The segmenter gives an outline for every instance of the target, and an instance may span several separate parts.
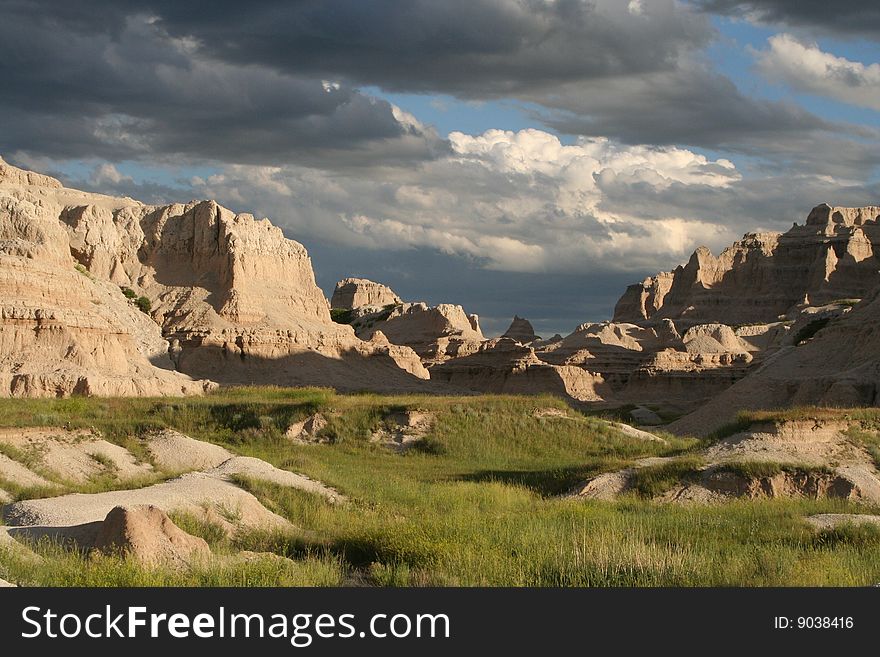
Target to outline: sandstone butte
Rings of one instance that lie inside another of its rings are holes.
[[[357,339],[352,328],[331,322],[328,302],[317,287],[307,251],[266,220],[232,212],[211,201],[157,206],[64,188],[56,179],[0,163],[0,394],[16,396],[111,395],[173,395],[198,393],[220,383],[324,384],[344,390],[370,387],[388,390],[408,389],[428,376],[414,352],[380,339],[367,342]],[[149,314],[139,311],[124,292],[150,300]]]
[[[877,292],[880,287],[880,209],[819,206],[786,233],[750,233],[716,257],[701,247],[685,265],[629,287],[616,305],[614,321],[583,324],[567,336],[541,340],[528,321],[516,316],[504,337],[485,339],[477,318],[455,304],[406,303],[387,286],[363,279],[345,279],[338,284],[331,305],[346,312],[348,324],[332,322],[329,303],[316,284],[308,252],[267,220],[233,213],[212,201],[157,206],[64,188],[59,181],[0,162],[0,396],[197,394],[220,384],[330,385],[341,390],[422,391],[555,392],[577,402],[609,406],[648,403],[694,413],[671,425],[674,430],[704,433],[740,408],[785,405],[790,403],[877,404],[880,366]]]

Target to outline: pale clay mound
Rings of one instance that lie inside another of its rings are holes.
[[[236,456],[221,447],[196,440],[167,429],[144,439],[158,467],[166,471],[196,470],[169,480],[142,488],[90,494],[73,493],[57,497],[16,502],[2,507],[6,525],[1,537],[39,538],[45,536],[86,546],[94,541],[102,519],[116,506],[151,505],[165,512],[179,511],[190,513],[221,526],[230,534],[243,529],[289,528],[289,523],[267,509],[252,495],[231,482],[230,477],[238,475],[290,487],[321,496],[331,502],[343,501],[344,497],[334,490],[305,476],[279,469],[259,459]],[[51,464],[57,467],[69,463],[74,469],[103,442],[88,434],[74,435],[59,429],[17,430],[11,431],[25,434],[4,438],[22,445],[39,433],[42,437],[40,456],[52,455]],[[18,485],[53,485],[17,462],[0,455],[0,472],[16,476]],[[111,444],[114,449],[108,452],[121,464],[131,464],[135,458],[124,449]],[[141,475],[144,469],[137,467],[128,474]]]
[[[590,479],[570,492],[566,497],[600,500],[612,500],[629,490],[630,478],[635,471],[641,468],[660,465],[674,460],[668,457],[648,457],[636,461],[633,466],[619,471],[604,473]]]
[[[51,487],[56,485],[19,463],[0,453],[0,479],[7,481],[18,486],[27,488],[32,487]]]
[[[139,489],[114,491],[92,494],[70,494],[53,498],[19,501],[3,508],[4,519],[12,533],[17,528],[29,528],[27,533],[34,535],[30,528],[67,528],[101,522],[115,506],[153,505],[167,512],[180,511],[204,517],[208,509],[214,518],[225,518],[235,525],[253,529],[288,528],[289,522],[264,507],[254,496],[222,478],[200,472],[192,472],[159,484]]]
[[[157,465],[168,471],[204,470],[207,474],[224,478],[237,475],[298,489],[324,497],[333,502],[343,500],[342,496],[336,491],[303,475],[279,469],[264,461],[250,457],[237,456],[220,446],[194,439],[172,430],[165,430],[146,438],[147,446]]]
[[[835,422],[792,421],[778,424],[757,424],[752,429],[727,438],[697,454],[705,461],[697,480],[683,482],[658,497],[659,501],[710,503],[734,497],[839,497],[880,504],[880,476],[871,458],[863,448],[852,443],[844,434],[848,424]],[[659,459],[644,459],[627,469],[598,475],[577,488],[572,495],[590,499],[612,499],[628,491],[633,473],[640,467],[675,461],[674,457]],[[774,475],[749,479],[738,473],[725,470],[725,464],[761,462],[792,466],[823,467],[829,470],[784,471]]]
[[[214,469],[207,471],[207,474],[221,477],[242,476],[301,490],[305,492],[321,496],[333,503],[344,499],[337,491],[321,483],[303,475],[277,468],[266,462],[256,458],[240,456],[236,456],[229,459]]]
[[[641,440],[651,441],[663,443],[667,443],[666,440],[654,434],[631,426],[627,424],[616,422],[611,422],[610,425],[617,430],[629,437]]]
[[[15,428],[11,429],[0,429],[0,443],[8,445],[34,456],[42,468],[49,471],[58,479],[80,484],[85,483],[99,475],[111,475],[120,480],[129,480],[153,473],[153,467],[148,463],[138,463],[135,457],[126,449],[85,432],[75,432],[54,428]]]
[[[145,438],[147,448],[157,466],[168,472],[180,472],[215,468],[235,455],[220,446],[194,439],[171,429],[166,429],[159,432],[151,434]]]

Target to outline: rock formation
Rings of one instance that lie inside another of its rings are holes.
[[[184,567],[200,561],[206,561],[211,555],[209,547],[204,539],[189,534],[180,529],[162,510],[154,506],[143,505],[130,507],[118,506],[110,511],[99,528],[93,547],[97,551],[106,554],[120,554],[125,555],[147,566],[157,566]]]
[[[532,394],[539,391],[553,393],[578,401],[601,401],[611,396],[611,391],[601,375],[578,366],[545,362],[534,349],[508,338],[499,338],[484,342],[473,354],[446,361],[431,368],[432,378],[460,388],[483,392]]]
[[[880,245],[880,207],[846,208],[821,204],[811,211],[804,225],[795,225],[785,233],[751,233],[715,257],[705,246],[696,250],[687,264],[629,287],[615,307],[614,321],[635,323],[670,318],[689,324],[711,322],[730,324],[772,323],[806,305],[819,306],[841,298],[862,298],[880,282],[880,262],[875,254]]]
[[[706,435],[735,419],[737,412],[744,409],[764,409],[811,405],[842,406],[880,406],[880,286],[866,299],[852,310],[826,322],[821,319],[815,333],[797,345],[784,346],[757,369],[693,413],[670,425],[670,429],[683,434]]]
[[[87,201],[108,212],[133,201],[86,194],[64,189],[58,181],[12,167],[0,160],[0,396],[62,396],[72,394],[127,395],[171,395],[203,392],[210,384],[173,372],[167,344],[155,322],[132,306],[117,286],[95,277],[71,256],[67,233],[58,219],[67,203]]]
[[[429,366],[456,357],[473,353],[484,339],[477,315],[468,315],[461,306],[449,304],[430,306],[424,302],[404,303],[388,286],[364,279],[346,278],[337,283],[331,304],[333,308],[348,311],[343,321],[350,322],[360,339],[375,341],[378,335],[380,341],[399,346],[412,348],[418,355],[424,365]]]
[[[355,323],[357,335],[363,339],[371,339],[378,331],[393,344],[404,345],[413,349],[426,365],[442,362],[448,359],[473,353],[484,339],[476,315],[467,315],[461,306],[449,304],[429,305],[421,303],[404,303],[385,312],[374,315],[366,315]]]
[[[362,342],[350,328],[330,321],[329,305],[317,285],[306,250],[265,219],[260,221],[247,214],[237,215],[210,201],[154,207],[133,201],[68,190],[52,179],[2,164],[0,168],[0,279],[2,334],[0,341],[0,394],[28,395],[101,394],[180,394],[203,390],[207,384],[154,365],[202,379],[239,384],[332,385],[342,389],[404,389],[429,376],[410,349],[381,340]],[[137,310],[125,297],[122,289],[149,302],[149,316]]]
[[[536,335],[532,325],[528,320],[515,315],[509,327],[502,337],[510,338],[522,344],[529,344],[542,339]]]
[[[331,308],[348,310],[356,308],[369,307],[380,309],[386,306],[399,304],[403,302],[392,289],[385,285],[361,278],[346,278],[337,283],[331,299]]]

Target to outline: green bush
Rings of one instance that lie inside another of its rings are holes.
[[[134,299],[138,296],[130,287],[121,286],[120,289],[125,297],[128,299]]]
[[[135,300],[135,304],[140,311],[147,314],[151,311],[152,307],[150,299],[144,296],[140,296]]]
[[[331,319],[336,323],[343,324],[350,324],[353,318],[351,309],[334,308],[330,310]]]

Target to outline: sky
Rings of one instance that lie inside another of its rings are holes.
[[[59,177],[66,185],[156,203],[212,198],[236,211],[267,217],[310,250],[318,283],[328,296],[342,277],[360,276],[386,283],[407,300],[460,304],[479,315],[487,336],[502,333],[515,313],[531,320],[539,334],[570,333],[579,323],[609,319],[625,286],[684,262],[696,247],[706,245],[716,253],[748,231],[786,229],[818,205],[880,205],[880,5],[870,0],[408,0],[192,0],[94,0],[88,3],[0,0],[0,155],[14,164]]]

